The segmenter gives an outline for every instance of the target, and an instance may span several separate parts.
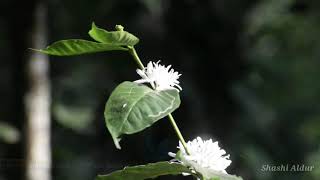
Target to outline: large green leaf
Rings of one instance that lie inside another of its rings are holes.
[[[121,47],[116,45],[103,43],[94,42],[80,39],[70,39],[68,40],[64,40],[58,41],[49,46],[45,49],[39,49],[41,50],[32,49],[34,50],[51,55],[62,56],[68,56],[84,54],[91,53],[107,51],[116,50],[127,50],[127,48]]]
[[[113,91],[106,105],[104,114],[107,127],[113,138],[116,147],[120,149],[119,141],[121,140],[120,136],[124,134],[132,134],[141,131],[146,128],[150,126],[157,121],[172,112],[179,107],[180,103],[180,99],[179,94],[177,90],[172,90],[156,91],[144,85],[140,85],[136,83],[132,82],[123,82]]]
[[[114,172],[107,175],[101,175],[97,176],[96,180],[142,180],[146,179],[155,178],[159,176],[168,175],[178,175],[183,173],[187,173],[191,174],[190,170],[186,167],[180,164],[181,163],[162,162],[158,162],[156,163],[151,163],[146,165],[142,165],[130,167],[127,167],[122,170],[119,170]]]
[[[194,173],[188,168],[180,163],[163,161],[165,162],[150,163],[150,164],[134,166],[130,167],[126,167],[122,170],[115,171],[109,174],[105,175],[98,175],[96,179],[97,180],[139,180],[152,179],[160,176],[169,175],[179,175],[183,173],[187,173],[196,177],[200,176]],[[200,179],[205,180],[244,180],[240,177],[239,177],[232,175],[226,174],[219,172],[214,172],[212,177],[208,179],[208,178],[201,177]]]
[[[109,31],[99,28],[93,23],[92,22],[92,27],[90,31],[89,30],[89,35],[95,40],[99,42],[111,44],[121,46],[133,46],[139,42],[139,39],[135,36],[128,32],[124,31]]]

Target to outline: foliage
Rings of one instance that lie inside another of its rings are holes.
[[[105,116],[106,124],[114,140],[116,147],[120,149],[119,140],[120,142],[120,136],[124,134],[131,134],[139,132],[152,125],[152,124],[166,116],[177,108],[178,108],[180,104],[180,100],[178,91],[174,90],[156,91],[146,86],[142,86],[132,82],[123,82],[114,90],[109,99],[106,105],[105,112]]]
[[[251,67],[251,71],[246,78],[234,84],[234,91],[243,109],[241,123],[237,128],[243,129],[242,133],[247,135],[243,136],[252,144],[244,144],[241,151],[247,154],[243,160],[243,165],[251,169],[256,169],[266,164],[288,164],[297,163],[319,167],[316,158],[312,160],[313,154],[317,152],[319,148],[319,117],[320,119],[318,100],[320,98],[318,78],[320,74],[319,67],[318,49],[320,42],[316,35],[320,31],[319,17],[314,12],[315,1],[301,2],[289,0],[280,1],[274,0],[265,0],[260,2],[255,6],[247,17],[245,37],[248,41],[245,51]],[[309,176],[317,170],[313,172],[303,172],[299,174],[272,172],[264,172],[254,171],[249,179],[319,179],[319,176]],[[250,123],[251,127],[244,127]]]
[[[46,54],[60,56],[66,56],[79,55],[83,54],[100,52],[118,50],[122,50],[124,51],[129,49],[122,46],[132,46],[138,43],[139,39],[133,35],[127,32],[122,29],[119,31],[112,31],[110,32],[97,27],[93,22],[92,24],[92,28],[89,32],[89,34],[92,38],[98,42],[89,41],[80,39],[73,39],[57,41],[51,45],[44,49],[39,50],[33,49]],[[117,27],[121,28],[120,26]]]
[[[139,132],[150,126],[162,118],[168,116],[177,134],[180,141],[187,152],[186,145],[181,133],[176,124],[171,114],[176,109],[179,107],[180,103],[179,91],[175,89],[162,90],[152,89],[145,85],[141,85],[135,82],[123,82],[113,91],[106,104],[105,111],[105,117],[106,125],[113,138],[116,147],[120,149],[119,141],[122,134],[131,134]],[[93,22],[92,28],[89,32],[89,36],[100,43],[83,40],[64,40],[56,42],[46,48],[37,51],[51,55],[66,56],[105,51],[118,50],[128,50],[138,64],[139,68],[144,70],[144,66],[140,60],[133,46],[140,41],[133,35],[123,30],[124,28],[120,25],[116,26],[117,31],[110,32],[97,27]],[[98,180],[127,179],[145,179],[157,177],[163,175],[188,173],[203,180],[208,180],[199,172],[191,171],[192,167],[186,166],[182,163],[157,162],[157,163],[125,168],[124,170],[117,171],[111,174],[97,177]],[[241,178],[217,172],[210,175],[210,179],[221,180],[240,180]],[[166,68],[163,65],[163,70],[168,71],[167,73],[173,73],[172,68],[169,72],[170,66]]]
[[[14,127],[6,123],[2,122],[0,122],[0,140],[1,140],[7,143],[12,144],[18,142],[20,138],[20,134],[18,130]]]
[[[107,175],[104,175],[98,176],[96,180],[120,180],[118,179],[134,180],[151,179],[155,178],[159,176],[168,175],[178,175],[184,173],[189,173],[190,175],[191,171],[188,168],[184,166],[179,163],[161,162],[156,162],[158,163],[153,163],[144,165],[129,167],[127,167],[122,170],[116,171],[111,173]]]

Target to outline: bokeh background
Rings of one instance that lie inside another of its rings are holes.
[[[78,38],[89,39],[88,32],[93,21],[101,27],[112,30],[116,24],[122,24],[126,29],[140,38],[140,42],[136,48],[143,62],[160,60],[164,64],[172,64],[175,69],[182,73],[181,82],[183,89],[181,93],[182,105],[174,115],[186,139],[190,140],[198,136],[218,140],[220,144],[231,156],[233,163],[228,169],[228,173],[240,175],[247,180],[320,180],[320,82],[320,2],[316,0],[303,1],[295,0],[182,0],[178,1],[162,0],[105,0],[85,1],[59,0],[37,1],[1,0],[0,5],[0,98],[0,180],[10,180],[29,179],[25,177],[26,151],[30,145],[26,139],[28,131],[26,128],[28,107],[25,102],[26,94],[32,86],[26,73],[32,52],[27,48],[34,47],[33,30],[36,25],[47,29],[45,45],[63,39]],[[125,80],[133,81],[139,78],[135,72],[136,64],[126,52],[112,52],[70,57],[50,57],[49,63],[50,69],[47,80],[51,87],[51,95],[50,110],[51,124],[50,132],[52,165],[51,175],[53,180],[92,180],[98,174],[108,173],[125,166],[170,159],[167,152],[176,150],[177,139],[167,119],[163,119],[143,132],[122,139],[122,150],[117,150],[114,146],[110,135],[105,127],[103,114],[105,102],[115,86]],[[261,172],[262,165],[272,165],[291,164],[302,164],[315,166],[312,172]],[[37,23],[35,16],[39,3],[45,10],[39,15],[47,18]],[[191,179],[191,177],[164,177],[159,179]]]

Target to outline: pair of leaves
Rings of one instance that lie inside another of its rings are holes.
[[[191,170],[180,163],[173,162],[169,162],[163,161],[165,162],[150,163],[150,164],[127,167],[122,170],[115,171],[109,174],[105,175],[101,175],[97,176],[96,180],[137,180],[152,179],[160,176],[167,175],[179,175],[183,173],[192,174],[194,175]],[[240,177],[235,176],[221,173],[217,172],[209,179],[205,179],[208,180],[242,180],[242,178]]]
[[[139,39],[130,33],[122,30],[116,31],[107,31],[103,29],[99,28],[92,22],[92,27],[88,34],[97,42],[80,39],[74,39],[64,40],[58,41],[47,47],[48,48],[38,50],[34,49],[35,50],[46,54],[60,56],[66,56],[79,55],[83,54],[101,52],[105,51],[120,50],[124,51],[128,50],[128,46],[133,46],[139,42]]]
[[[135,83],[125,82],[118,86],[111,96],[106,105],[105,114],[106,125],[113,138],[116,147],[120,149],[119,140],[120,142],[120,136],[124,134],[132,134],[141,131],[167,115],[176,109],[180,104],[179,93],[175,90],[159,91],[155,91],[145,86],[139,86]],[[79,39],[60,40],[56,42],[44,49],[36,50],[50,55],[65,56],[78,55],[82,54],[116,50],[127,50],[138,43],[139,39],[130,33],[123,30],[122,26],[116,26],[118,30],[116,31],[109,31],[99,28],[93,23],[89,34],[96,42]]]

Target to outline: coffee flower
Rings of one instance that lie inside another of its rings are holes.
[[[229,159],[230,155],[226,155],[226,151],[220,148],[217,142],[213,142],[212,139],[207,140],[203,140],[198,136],[195,140],[187,142],[187,148],[190,154],[187,154],[180,141],[177,148],[180,150],[178,154],[169,153],[170,156],[175,158],[174,161],[177,161],[190,168],[194,172],[199,173],[206,178],[210,178],[218,174],[227,174],[225,169],[233,162]]]
[[[134,82],[141,84],[142,83],[150,83],[153,89],[157,90],[162,91],[162,90],[175,89],[179,91],[183,89],[181,87],[179,84],[178,78],[182,75],[177,72],[175,72],[173,68],[172,70],[171,65],[170,65],[166,67],[165,66],[160,64],[160,61],[156,62],[157,63],[153,62],[150,61],[144,69],[136,69],[137,73],[141,76],[141,79]]]

